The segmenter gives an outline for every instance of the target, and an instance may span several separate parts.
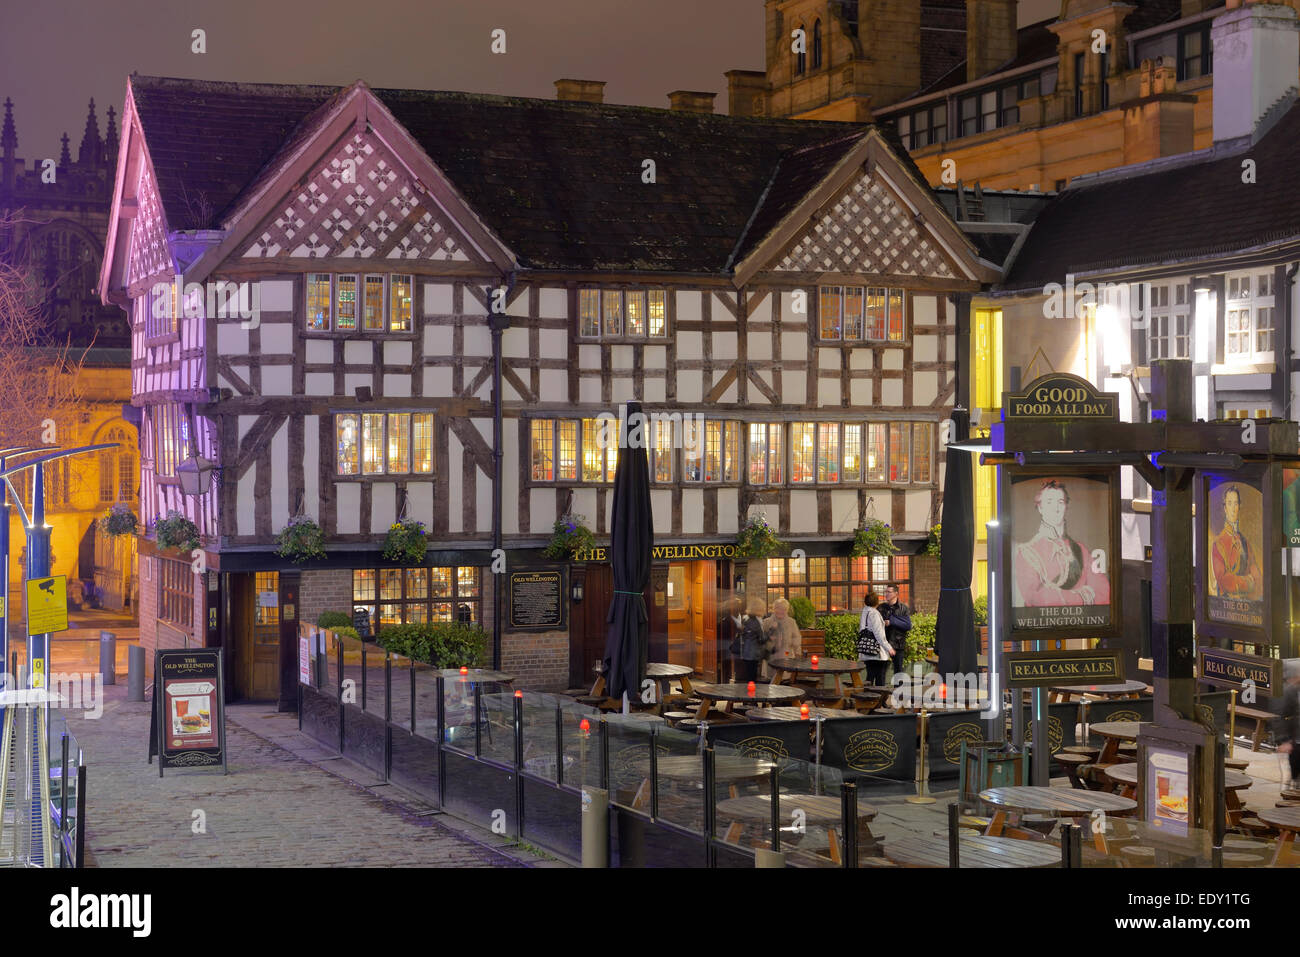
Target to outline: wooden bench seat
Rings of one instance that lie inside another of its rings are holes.
[[[1252,751],[1259,751],[1263,736],[1269,729],[1276,716],[1270,712],[1260,709],[1239,705],[1236,709],[1236,715],[1239,720],[1243,718],[1252,719],[1255,723],[1254,730],[1251,738],[1252,746]]]

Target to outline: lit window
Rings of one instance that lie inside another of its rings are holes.
[[[554,480],[553,434],[554,430],[554,419],[536,419],[531,422],[532,440],[532,481],[550,482]]]
[[[307,297],[306,328],[315,331],[326,331],[330,330],[331,312],[331,274],[307,274]]]
[[[384,424],[385,416],[381,414],[362,414],[362,470],[364,474],[380,474],[384,472]]]
[[[338,473],[342,475],[354,475],[359,473],[359,417],[354,414],[341,414],[336,416],[336,432]]]
[[[410,471],[410,413],[393,413],[388,416],[388,450],[387,469],[389,473],[403,474]]]
[[[843,297],[843,287],[837,286],[825,286],[820,289],[819,315],[820,319],[820,338],[828,340],[840,339],[842,330],[841,321],[841,308]]]
[[[862,426],[855,424],[845,424],[843,430],[843,471],[842,476],[844,482],[858,482],[862,479],[861,464],[862,434]]]
[[[341,331],[354,331],[357,327],[357,275],[339,275],[336,281],[336,309],[337,319],[336,328]]]
[[[873,287],[866,290],[866,303],[865,338],[875,340],[884,340],[886,335],[886,303],[887,289]]]
[[[618,290],[605,290],[602,294],[603,333],[607,336],[617,337],[622,335],[622,293]]]
[[[866,478],[867,482],[883,483],[888,480],[888,426],[884,423],[871,423],[867,425]]]
[[[908,423],[890,423],[889,442],[889,481],[895,483],[907,483],[909,478],[910,441],[911,433]]]
[[[412,328],[412,277],[408,275],[393,275],[390,281],[390,332],[410,332]]]
[[[595,337],[599,335],[600,308],[599,291],[594,289],[580,289],[579,296],[580,336],[588,337]]]
[[[1225,310],[1225,357],[1229,362],[1272,361],[1274,349],[1273,337],[1275,325],[1274,312],[1275,302],[1272,273],[1263,272],[1228,277]]]
[[[665,290],[648,290],[648,297],[649,335],[653,337],[664,337],[666,333],[666,320],[667,310]]]
[[[902,341],[904,337],[904,311],[902,290],[890,289],[888,296],[888,337],[890,341]]]
[[[365,294],[363,310],[364,320],[363,331],[384,331],[384,277],[380,275],[366,275],[364,281]]]
[[[740,444],[741,422],[727,421],[725,425],[725,482],[736,482],[740,481],[742,466]]]
[[[822,422],[817,425],[818,438],[817,481],[823,483],[838,482],[840,477],[839,424]]]
[[[926,484],[932,482],[933,436],[933,423],[919,422],[913,424],[912,465],[912,482],[919,484]]]
[[[412,416],[412,444],[414,460],[413,465],[413,471],[417,473],[428,474],[433,472],[433,435],[434,413],[417,413]]]
[[[667,299],[666,290],[643,290],[593,289],[578,290],[579,334],[586,338],[666,338]]]
[[[558,464],[557,479],[563,481],[575,481],[577,477],[577,460],[578,422],[574,420],[559,420],[558,425]]]
[[[583,482],[613,482],[617,461],[617,424],[609,419],[583,419],[582,424],[582,442]]]
[[[854,340],[863,338],[863,287],[846,287],[844,293],[843,316],[843,324],[844,338]]]
[[[816,424],[808,422],[800,423],[791,423],[791,483],[810,483],[815,480],[816,450]]]
[[[650,422],[654,434],[651,449],[653,460],[651,464],[652,475],[655,482],[671,482],[673,478],[673,424],[671,420],[655,419]]]
[[[630,336],[645,336],[646,304],[646,296],[644,291],[628,291],[625,298],[626,312],[626,333]]]

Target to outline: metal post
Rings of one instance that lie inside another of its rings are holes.
[[[842,802],[841,811],[841,823],[844,841],[843,867],[848,868],[858,868],[858,804],[857,785],[855,781],[848,781],[843,783],[841,791]]]
[[[67,788],[69,748],[69,738],[66,729],[61,736],[61,761],[60,784],[60,806],[59,829],[61,835],[67,831],[67,799],[68,795]],[[59,843],[62,847],[62,839]]]
[[[564,772],[563,761],[564,757],[563,742],[563,713],[561,707],[557,701],[556,708],[556,786],[563,787],[564,779]]]
[[[713,866],[716,860],[716,850],[713,844],[716,838],[715,769],[715,752],[711,746],[704,749],[703,755],[704,822],[706,857],[706,865]],[[652,749],[652,774],[655,772]]]
[[[1001,684],[1003,632],[1005,628],[1002,605],[998,597],[998,581],[1007,581],[1001,570],[1001,529],[997,519],[986,522],[986,562],[988,570],[988,641],[987,662],[988,688],[986,740],[998,743],[1006,742],[1006,733]]]
[[[523,698],[521,694],[517,694],[512,697],[513,707],[515,784],[516,804],[516,836],[522,838],[524,827],[524,783],[522,774],[524,746]]]
[[[1032,752],[1031,777],[1032,783],[1036,786],[1046,787],[1050,785],[1050,768],[1051,750],[1048,729],[1048,688],[1040,686],[1032,690],[1033,743]],[[1045,645],[1044,641],[1038,641],[1034,643],[1038,650],[1043,650]]]
[[[1081,868],[1081,831],[1079,826],[1072,824],[1061,824],[1061,868]]]
[[[75,854],[75,866],[80,870],[84,865],[85,808],[86,804],[86,784],[87,770],[82,760],[81,751],[78,755],[77,780],[77,800]]]
[[[649,731],[650,743],[650,754],[651,808],[650,815],[652,819],[658,819],[658,796],[659,792],[657,746],[657,726],[652,726]]]
[[[412,736],[416,734],[416,730],[417,706],[416,708],[417,690],[414,665],[416,661],[411,657],[408,662],[409,691],[410,723]]]
[[[475,742],[474,753],[476,758],[481,758],[481,724],[480,720],[481,708],[481,685],[478,681],[473,683],[474,713],[474,722]]]
[[[960,808],[957,802],[949,803],[947,808],[948,824],[949,858],[949,867],[955,869],[960,868],[960,853],[959,846],[960,834],[959,830],[960,824]]]
[[[361,710],[366,712],[367,704],[368,667],[367,662],[367,651],[364,641],[361,646]]]
[[[38,461],[34,468],[33,504],[30,524],[26,530],[27,548],[26,576],[28,580],[50,577],[50,539],[52,528],[45,523],[44,464]],[[28,635],[27,642],[27,659],[28,679],[32,687],[46,687],[48,633]]]
[[[772,829],[772,836],[771,841],[773,851],[780,852],[780,828],[781,822],[779,804],[779,769],[775,764],[771,769],[769,775],[770,795],[770,821]]]
[[[445,807],[446,779],[446,759],[444,750],[446,743],[445,698],[445,680],[440,673],[435,677],[436,693],[436,701],[435,706],[438,772],[438,803],[440,809]]]
[[[601,754],[601,765],[600,772],[601,788],[607,792],[610,788],[609,743],[609,731],[607,722],[602,717],[599,726],[599,734]]]
[[[609,834],[608,791],[598,788],[591,788],[583,786],[581,793],[581,842],[582,864],[583,868],[607,868],[609,864]]]

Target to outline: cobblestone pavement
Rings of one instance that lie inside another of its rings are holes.
[[[296,715],[276,715],[263,705],[232,706],[226,719],[230,775],[211,770],[171,769],[160,780],[156,764],[146,764],[150,704],[125,701],[125,686],[107,687],[103,716],[93,721],[74,711],[66,714],[69,731],[76,736],[87,762],[87,866],[350,866],[519,867],[541,862],[524,854],[487,846],[491,835],[465,837],[440,823],[446,819],[424,813],[421,803],[379,781],[373,773],[317,748],[297,733]],[[203,811],[206,833],[194,833],[198,811]],[[277,738],[304,757],[276,744]]]

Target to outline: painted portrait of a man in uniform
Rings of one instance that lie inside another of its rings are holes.
[[[1110,583],[1106,574],[1094,570],[1093,549],[1069,529],[1070,493],[1067,483],[1053,478],[1042,482],[1034,496],[1034,504],[1039,521],[1031,537],[1015,545],[1013,552],[1013,568],[1019,607],[1100,606],[1110,604]],[[1084,527],[1100,527],[1103,537],[1107,526],[1094,520],[1081,523]]]
[[[1225,598],[1255,600],[1262,599],[1262,571],[1259,563],[1258,536],[1253,544],[1243,530],[1241,524],[1242,491],[1238,485],[1229,484],[1222,494],[1222,524],[1212,540],[1211,549],[1213,573],[1211,593]]]

